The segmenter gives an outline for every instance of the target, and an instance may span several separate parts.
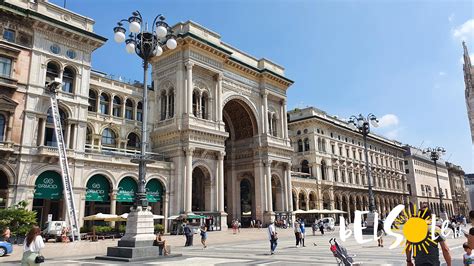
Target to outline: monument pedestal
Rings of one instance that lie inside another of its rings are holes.
[[[376,212],[370,212],[367,214],[366,223],[366,228],[363,229],[362,232],[363,235],[373,235],[374,233],[375,214],[375,213]]]
[[[118,247],[108,247],[106,256],[97,256],[96,259],[118,261],[124,261],[128,262],[145,260],[158,259],[159,257],[159,247],[152,245],[155,238],[154,231],[153,215],[150,211],[150,206],[144,209],[140,206],[138,207],[132,207],[129,215],[127,218],[126,233],[118,242]],[[177,257],[181,255],[173,255]]]
[[[227,230],[228,228],[227,219],[227,215],[228,217],[227,213],[223,212],[221,214],[221,222],[220,220],[221,231]]]

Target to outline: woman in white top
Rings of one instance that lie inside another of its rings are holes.
[[[36,263],[35,262],[36,257],[40,254],[40,250],[45,247],[45,245],[42,238],[40,228],[37,226],[33,226],[33,227],[29,232],[27,235],[23,245],[23,251],[24,251],[21,263],[22,266],[23,266],[40,265]]]

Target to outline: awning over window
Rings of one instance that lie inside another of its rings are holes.
[[[134,201],[136,192],[138,188],[136,181],[131,177],[125,177],[120,181],[117,194],[117,202],[132,202]]]
[[[39,175],[35,183],[35,188],[34,199],[52,199],[56,200],[62,198],[63,188],[62,180],[60,174],[53,171],[46,171]]]
[[[146,193],[148,202],[152,203],[156,202],[160,202],[162,198],[162,195],[163,189],[160,181],[156,179],[151,179],[146,185]]]
[[[110,200],[109,191],[110,193],[110,185],[107,179],[102,175],[93,175],[88,181],[87,184],[86,197],[86,201],[105,202],[109,202]]]

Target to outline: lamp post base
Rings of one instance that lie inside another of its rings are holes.
[[[363,229],[362,232],[363,235],[373,235],[374,233],[375,216],[375,212],[370,212],[367,214],[366,223],[366,228]]]
[[[140,206],[136,207],[132,207],[129,215],[127,218],[126,233],[118,242],[118,247],[108,247],[107,252],[107,256],[99,256],[95,259],[119,261],[136,261],[154,259],[159,258],[159,249],[157,246],[153,246],[153,242],[155,238],[154,231],[153,215],[150,211],[149,207],[144,208]]]

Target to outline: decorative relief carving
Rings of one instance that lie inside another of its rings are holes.
[[[194,59],[198,61],[200,61],[204,63],[220,69],[223,68],[223,64],[217,61],[205,56],[201,54],[191,50],[189,56]]]
[[[250,87],[241,85],[237,83],[227,79],[225,79],[222,81],[223,87],[224,89],[233,91],[243,94],[248,95],[252,94],[252,91]]]
[[[174,67],[170,67],[170,68],[163,70],[157,73],[157,77],[160,78],[162,78],[164,76],[173,76],[176,72],[176,68]]]
[[[258,82],[252,80],[244,77],[235,73],[231,72],[227,70],[224,70],[224,76],[225,76],[243,83],[252,87],[258,88],[259,86]]]

